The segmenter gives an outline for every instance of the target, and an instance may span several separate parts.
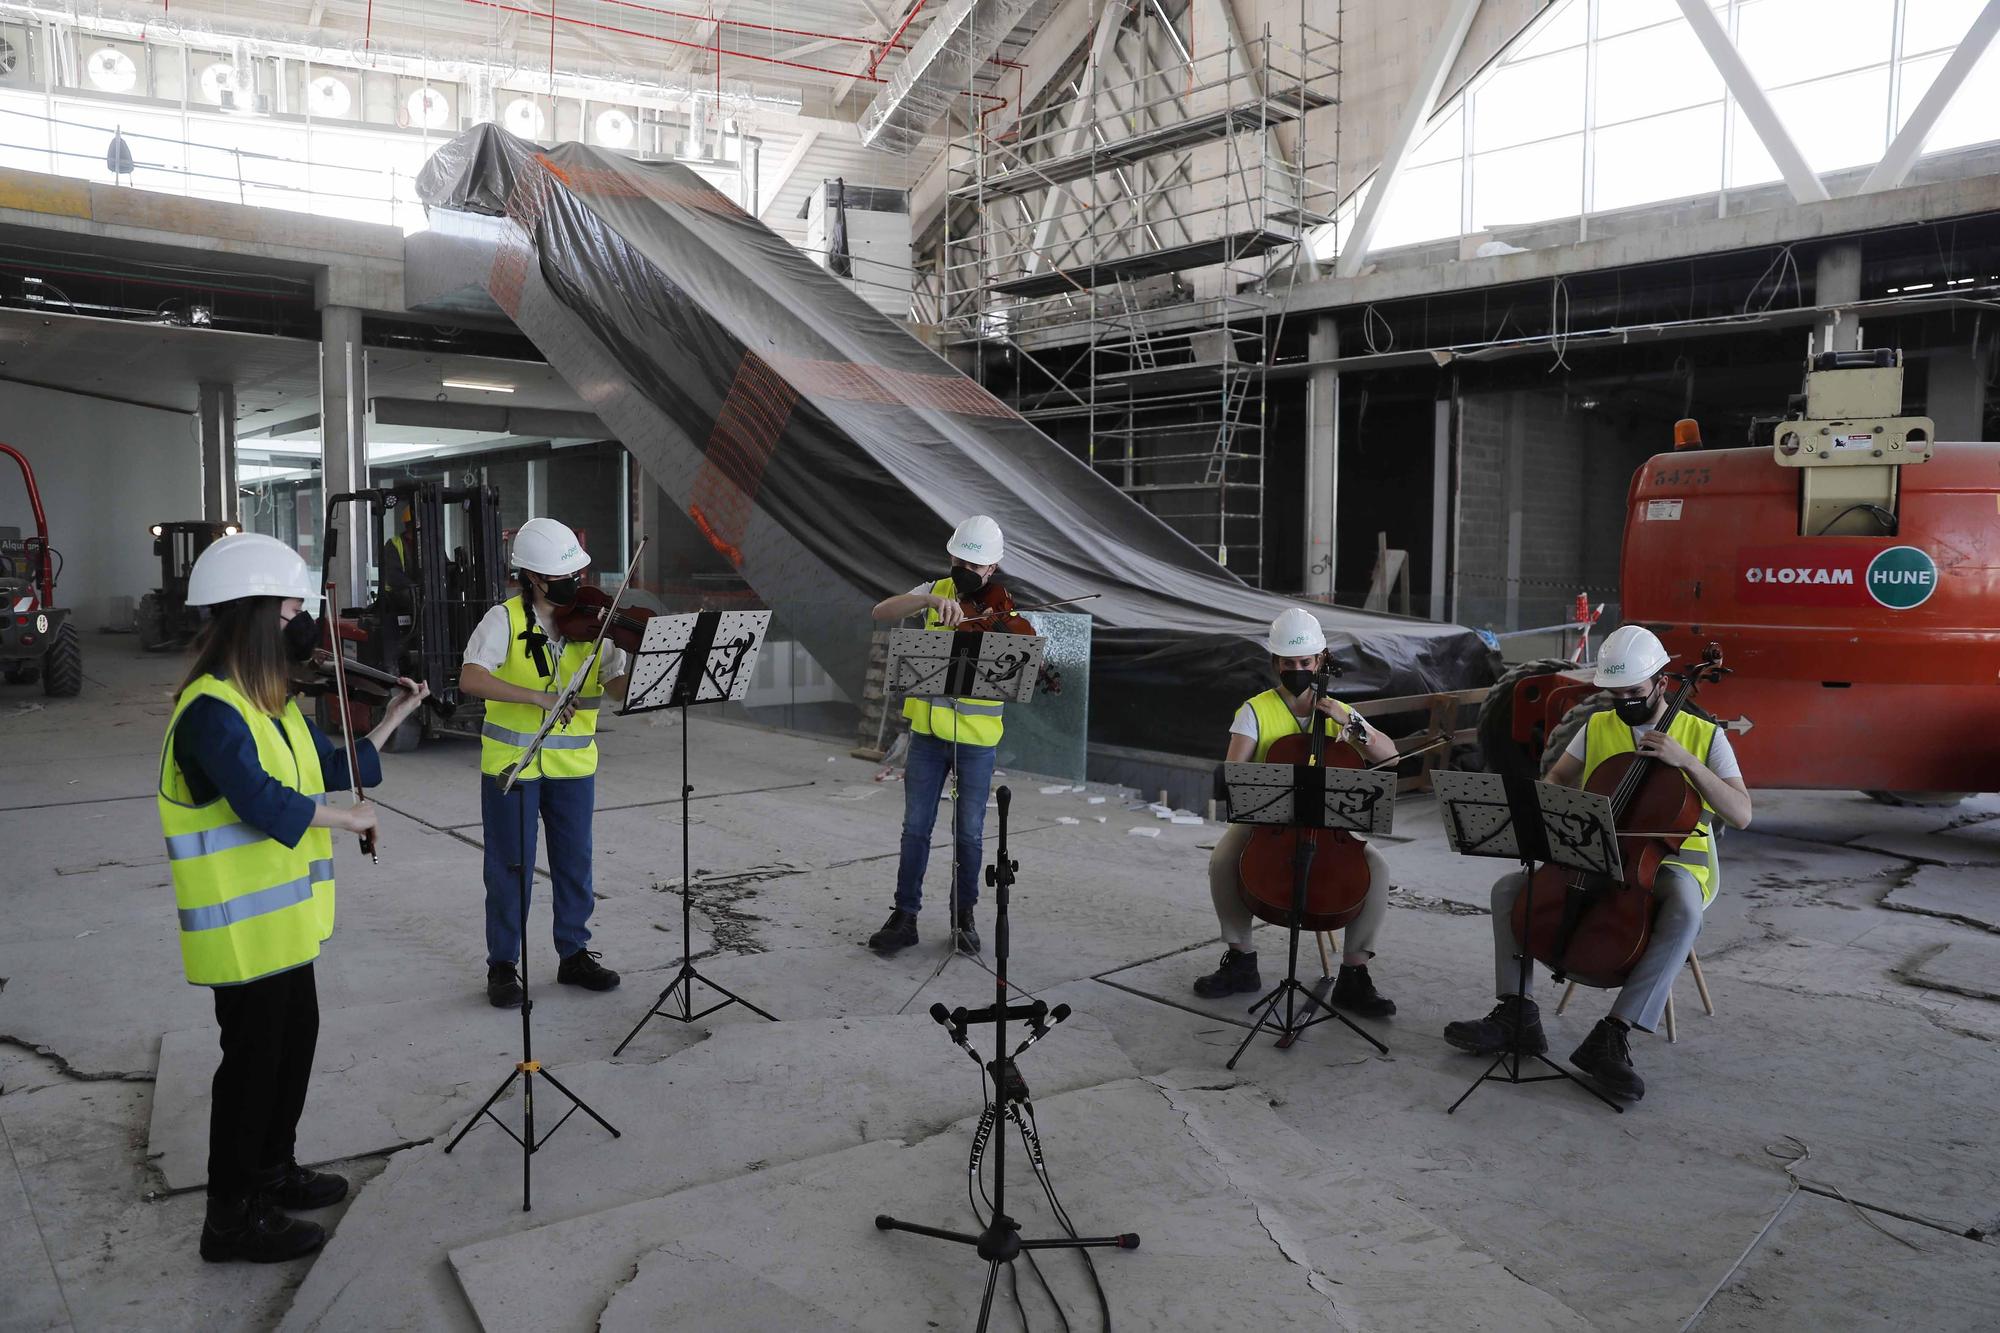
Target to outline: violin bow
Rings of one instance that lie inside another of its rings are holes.
[[[547,710],[544,721],[518,760],[505,771],[501,784],[502,795],[510,792],[520,773],[533,759],[549,733],[557,723],[562,711],[580,690],[601,651],[602,645],[616,615],[624,593],[630,586],[632,574],[650,538],[642,537],[632,553],[620,585],[609,606],[605,608],[599,630],[588,653],[576,672],[563,684],[552,707]],[[555,669],[561,669],[559,658]]]
[[[355,741],[344,666],[345,654],[341,651],[339,639],[339,618],[336,606],[334,583],[329,581],[323,585],[323,595],[330,612],[326,627],[331,642],[336,696],[352,794],[357,806],[365,799],[358,769],[358,753]],[[359,834],[360,850],[374,863],[379,863],[375,832],[364,831]]]

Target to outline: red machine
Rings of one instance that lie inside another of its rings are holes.
[[[40,680],[46,695],[65,698],[79,693],[83,681],[81,641],[69,611],[55,605],[55,586],[62,567],[60,554],[50,545],[46,518],[30,464],[18,450],[0,442],[0,453],[12,458],[18,466],[36,526],[35,536],[25,538],[0,531],[0,678],[11,684]]]
[[[1630,485],[1621,570],[1624,619],[1654,628],[1678,661],[1692,661],[1710,641],[1723,645],[1735,673],[1705,690],[1702,705],[1728,727],[1750,786],[1766,788],[1861,789],[1891,799],[2000,789],[2000,443],[1936,443],[1929,418],[1901,416],[1902,362],[1897,351],[1873,349],[1817,356],[1788,417],[1758,424],[1757,448],[1705,449],[1690,421],[1677,426],[1677,450],[1649,460]],[[1505,677],[1481,714],[1489,767],[1520,772],[1544,769],[1596,705],[1587,676],[1532,664]]]

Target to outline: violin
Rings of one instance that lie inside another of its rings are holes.
[[[644,635],[646,624],[655,613],[649,609],[618,605],[618,599],[597,586],[587,585],[580,589],[575,601],[567,606],[555,608],[555,623],[557,631],[564,639],[572,642],[598,639],[601,630],[605,637],[628,653],[637,653]]]
[[[958,599],[963,618],[956,628],[961,631],[995,632],[1036,636],[1039,631],[1021,614],[1022,610],[1048,610],[1094,599],[1102,594],[1092,594],[1019,608],[1006,588],[995,579],[990,579],[973,594]],[[1059,694],[1063,691],[1060,670],[1045,663],[1038,674],[1038,686],[1046,693]]]
[[[390,702],[400,687],[400,678],[395,674],[362,664],[351,655],[344,654],[341,666],[345,672],[348,695],[352,700],[378,704]],[[337,687],[336,668],[331,651],[320,647],[307,662],[294,664],[292,683],[300,693],[321,694]],[[449,719],[457,707],[432,694],[424,700],[425,705],[443,719]]]
[[[1518,898],[1511,917],[1516,938],[1524,941],[1531,956],[1549,967],[1557,979],[1600,988],[1618,987],[1626,980],[1649,944],[1655,906],[1653,886],[1662,862],[1703,822],[1705,810],[1701,796],[1679,770],[1640,751],[1609,756],[1590,775],[1584,789],[1609,797],[1614,814],[1623,872],[1622,881],[1546,863],[1536,871],[1531,893]],[[1725,676],[1720,645],[1710,644],[1701,660],[1677,675],[1680,684],[1654,729],[1664,732],[1692,701],[1699,684]],[[1535,915],[1529,921],[1526,909],[1532,895]]]
[[[1292,826],[1262,825],[1255,827],[1238,860],[1243,901],[1255,916],[1276,925],[1290,927],[1297,900],[1297,871],[1302,858],[1308,861],[1304,898],[1298,924],[1302,930],[1331,931],[1347,926],[1361,913],[1371,881],[1364,844],[1347,830]],[[1325,683],[1323,676],[1316,681],[1311,730],[1281,738],[1270,747],[1263,762],[1301,766],[1360,768],[1369,765],[1361,749],[1367,735],[1359,714],[1352,714],[1329,746],[1326,719],[1316,708]]]

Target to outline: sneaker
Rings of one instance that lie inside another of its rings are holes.
[[[525,995],[513,963],[489,963],[487,989],[489,1001],[494,1007],[507,1008],[519,1008]]]
[[[278,1208],[295,1211],[308,1211],[330,1206],[346,1197],[349,1187],[347,1180],[339,1175],[314,1171],[303,1167],[294,1161],[281,1168],[273,1182],[266,1187],[265,1194]]]
[[[200,1255],[207,1262],[223,1262],[239,1259],[257,1263],[279,1263],[304,1256],[318,1250],[327,1239],[324,1228],[313,1222],[292,1218],[279,1211],[270,1197],[261,1194],[248,1197],[209,1198],[200,1243]]]
[[[881,954],[892,955],[904,948],[918,944],[918,935],[915,915],[897,909],[892,911],[882,927],[869,938],[868,947]]]
[[[1524,996],[1502,996],[1494,1008],[1484,1019],[1452,1022],[1444,1031],[1445,1040],[1456,1048],[1481,1056],[1497,1054],[1509,1048],[1517,1022],[1521,1030],[1519,1050],[1522,1055],[1537,1056],[1547,1053],[1548,1045],[1536,1004]]]
[[[1385,1018],[1397,1012],[1393,1001],[1381,995],[1375,988],[1366,965],[1348,965],[1342,964],[1328,999],[1332,1005],[1360,1017],[1373,1018]]]
[[[620,983],[620,974],[601,966],[596,960],[602,955],[594,951],[581,949],[560,960],[557,975],[558,984],[581,986],[592,991],[602,992],[617,988]]]
[[[1193,986],[1194,993],[1203,998],[1219,998],[1239,993],[1255,992],[1261,988],[1256,952],[1243,952],[1231,947],[1226,950],[1217,972],[1197,978]]]
[[[1607,1017],[1596,1024],[1583,1042],[1569,1057],[1570,1063],[1590,1076],[1603,1091],[1614,1097],[1636,1101],[1644,1096],[1644,1084],[1634,1067],[1629,1051],[1629,1028]]]

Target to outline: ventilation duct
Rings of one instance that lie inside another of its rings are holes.
[[[1050,0],[950,0],[889,78],[857,124],[863,146],[906,154],[915,150],[931,127],[943,116],[952,101],[970,86],[970,76],[993,55],[1004,39],[1027,20],[1054,7]]]

